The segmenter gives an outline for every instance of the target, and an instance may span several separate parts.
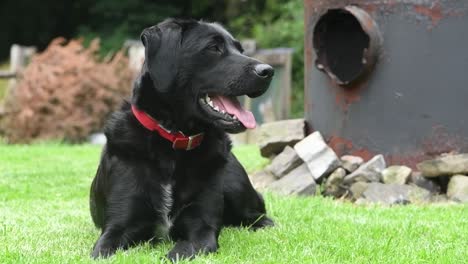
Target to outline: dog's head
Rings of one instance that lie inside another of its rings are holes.
[[[152,83],[152,88],[156,91],[154,95],[166,102],[166,107],[171,108],[179,122],[200,122],[206,124],[211,124],[228,132],[235,133],[243,131],[247,128],[254,128],[256,123],[252,113],[243,109],[236,97],[244,95],[251,97],[257,97],[264,93],[268,88],[274,72],[272,67],[259,61],[242,54],[243,50],[239,42],[231,34],[218,24],[189,20],[168,19],[157,25],[143,30],[141,37],[142,42],[145,47],[145,64],[143,68],[142,76],[148,76]]]

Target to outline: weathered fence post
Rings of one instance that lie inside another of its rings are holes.
[[[36,47],[31,47],[23,46],[16,44],[12,44],[10,51],[10,72],[6,72],[6,77],[11,78],[8,87],[8,89],[6,94],[7,96],[12,95],[17,82],[16,78],[20,72],[24,70],[27,65],[30,61],[32,57],[36,52]]]
[[[11,98],[14,94],[14,88],[16,85],[17,81],[16,79],[18,75],[27,65],[30,61],[32,57],[36,52],[36,47],[31,47],[21,46],[17,44],[13,44],[10,49],[10,71],[0,71],[0,79],[10,79],[5,95],[4,100],[0,100],[0,118],[4,113],[4,109],[3,105],[7,100],[7,98]]]
[[[11,47],[10,52],[10,70],[12,73],[16,73],[23,70],[29,62],[32,56],[36,53],[36,49],[35,47],[31,47],[21,46],[17,44],[13,44]]]

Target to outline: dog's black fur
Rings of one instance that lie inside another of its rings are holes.
[[[199,253],[215,252],[218,247],[218,237],[222,226],[229,225],[258,228],[274,224],[267,216],[263,199],[253,188],[242,166],[231,152],[231,143],[225,132],[239,132],[246,129],[240,122],[227,121],[203,108],[199,98],[207,94],[220,94],[228,96],[248,95],[254,97],[262,94],[268,87],[271,80],[272,70],[260,77],[253,69],[261,62],[243,55],[239,42],[219,25],[191,20],[168,19],[157,25],[144,30],[141,37],[146,50],[144,68],[135,83],[131,103],[161,122],[166,128],[188,134],[205,133],[202,144],[191,151],[174,150],[169,141],[143,127],[132,114],[129,103],[125,103],[120,110],[112,114],[105,128],[107,143],[103,151],[99,167],[91,188],[90,202],[92,218],[97,227],[102,228],[102,234],[95,244],[92,257],[109,257],[118,249],[124,249],[144,241],[157,241],[162,238],[161,229],[168,227],[169,235],[176,243],[168,255],[168,259],[190,258]]]

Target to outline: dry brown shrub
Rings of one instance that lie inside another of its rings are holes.
[[[2,127],[9,143],[26,143],[36,140],[58,139],[75,142],[84,140],[90,133],[101,130],[107,114],[119,107],[121,100],[129,96],[133,75],[128,66],[128,60],[121,51],[111,58],[103,61],[96,60],[96,53],[99,48],[99,40],[93,40],[88,48],[83,47],[81,40],[72,40],[68,42],[61,37],[53,40],[44,52],[35,56],[21,75],[16,86],[5,104],[5,115],[2,121]]]

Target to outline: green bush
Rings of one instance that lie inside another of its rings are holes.
[[[251,9],[237,18],[233,19],[229,26],[234,32],[238,32],[243,37],[247,37],[256,39],[259,46],[263,48],[290,47],[294,49],[292,72],[292,117],[302,117],[304,112],[303,102],[304,92],[304,17],[303,0],[297,0],[287,1],[283,0],[267,0],[259,15],[258,10]]]
[[[158,3],[148,0],[123,0],[119,1],[109,0],[101,0],[93,3],[89,9],[89,20],[79,26],[78,32],[85,40],[85,44],[89,43],[93,38],[99,37],[101,41],[100,55],[105,55],[110,52],[114,52],[122,48],[124,41],[130,38],[138,38],[143,28],[153,25],[158,22],[169,16],[174,16],[179,14],[180,7],[176,1],[158,1]]]

